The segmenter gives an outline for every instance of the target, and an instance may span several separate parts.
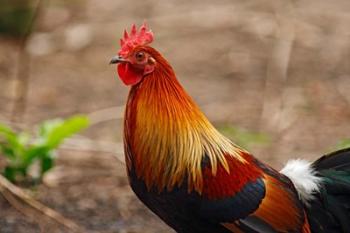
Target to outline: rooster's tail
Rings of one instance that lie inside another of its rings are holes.
[[[314,198],[310,201],[306,207],[310,225],[313,232],[332,233],[345,232],[350,233],[350,148],[341,150],[325,155],[316,161],[311,165],[316,173],[317,177],[321,178],[318,192],[314,194]]]

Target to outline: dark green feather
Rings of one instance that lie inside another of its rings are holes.
[[[320,192],[317,194],[315,199],[311,201],[309,206],[307,206],[307,213],[312,232],[315,233],[331,233],[342,232],[346,233],[350,232],[350,149],[345,149],[325,155],[313,163],[313,166],[316,170],[318,174],[322,179],[322,186]]]

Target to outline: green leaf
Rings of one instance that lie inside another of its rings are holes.
[[[54,160],[53,158],[48,156],[49,157],[46,157],[42,158],[40,162],[41,162],[41,176],[43,176],[45,172],[46,173],[49,170],[54,166]]]
[[[54,149],[58,147],[62,142],[65,138],[70,136],[87,127],[89,124],[88,118],[83,116],[76,116],[68,119],[64,121],[60,120],[46,121],[41,127],[39,132],[40,138],[39,143],[45,146],[50,149]]]
[[[43,157],[47,156],[47,155],[51,149],[46,146],[40,146],[42,145],[35,146],[37,145],[32,145],[26,150],[23,156],[22,162],[22,166],[24,166],[26,167],[33,163],[34,161]]]
[[[16,169],[12,167],[8,166],[6,167],[5,167],[4,171],[4,175],[9,181],[13,182],[15,181],[16,173]]]
[[[15,134],[15,132],[10,128],[3,124],[0,124],[0,134]]]
[[[1,151],[3,155],[10,159],[13,159],[15,155],[14,156],[14,152],[12,148],[2,144],[0,144],[0,153]]]
[[[83,116],[76,116],[65,120],[57,119],[44,122],[39,128],[38,137],[32,140],[28,133],[24,132],[17,133],[5,125],[0,124],[0,152],[6,156],[8,164],[4,171],[4,175],[11,181],[15,181],[17,177],[22,177],[26,178],[28,169],[35,161],[39,161],[41,166],[41,176],[54,166],[54,162],[55,158],[52,156],[55,149],[62,143],[64,139],[87,127],[89,123],[88,118]]]
[[[0,124],[0,142],[2,143],[6,143],[11,145],[17,147],[19,143],[17,134],[11,129],[8,127],[4,125]]]
[[[24,145],[21,142],[19,135],[14,132],[13,130],[6,126],[2,124],[0,124],[0,149],[2,153],[6,156],[11,159],[14,159],[18,154],[22,153],[24,149]]]
[[[17,142],[24,147],[27,145],[28,145],[30,139],[30,135],[26,132],[20,132],[22,133],[18,133],[17,136]]]

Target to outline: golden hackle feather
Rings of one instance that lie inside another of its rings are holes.
[[[156,68],[153,73],[145,77],[141,83],[133,87],[130,93],[126,114],[127,122],[125,127],[127,132],[125,134],[126,142],[132,149],[132,159],[137,175],[143,178],[148,188],[155,186],[160,190],[169,189],[182,184],[186,176],[189,189],[201,192],[203,183],[202,179],[201,162],[206,154],[212,166],[212,171],[215,175],[218,162],[228,171],[228,165],[224,155],[234,156],[238,161],[245,162],[239,154],[243,151],[235,145],[216,130],[181,86],[178,82],[172,69],[166,60],[153,48],[146,46],[142,48],[156,60]]]

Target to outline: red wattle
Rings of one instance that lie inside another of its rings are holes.
[[[139,72],[131,67],[129,63],[122,63],[117,66],[117,71],[120,78],[126,86],[127,85],[134,85],[141,81],[143,75]]]

